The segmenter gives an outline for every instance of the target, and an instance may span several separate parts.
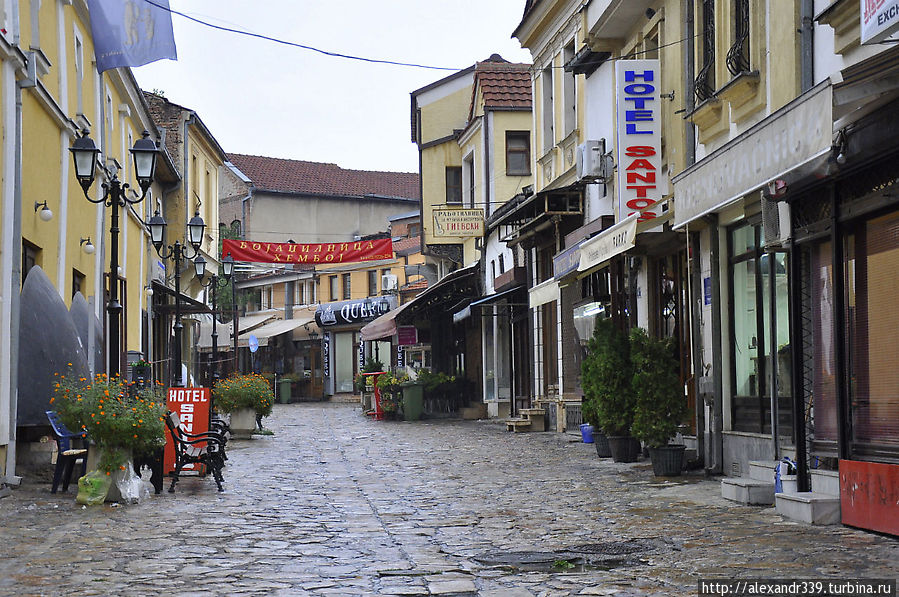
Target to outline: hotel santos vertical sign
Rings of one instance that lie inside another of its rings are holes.
[[[656,205],[667,193],[667,175],[662,174],[661,136],[660,75],[659,60],[618,60],[616,66],[618,197],[618,222],[633,214],[640,213],[639,220],[648,220],[660,215]]]

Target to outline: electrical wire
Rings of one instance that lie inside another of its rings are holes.
[[[371,63],[446,71],[457,71],[462,69],[454,67],[445,67],[363,57],[325,50],[315,47],[243,30],[214,24],[173,9],[167,6],[160,4],[153,0],[143,0],[148,4],[196,23],[217,30],[242,35],[315,52],[328,56]]]

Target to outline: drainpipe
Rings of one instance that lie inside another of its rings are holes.
[[[720,256],[718,218],[717,214],[712,214],[705,217],[710,227],[710,268],[712,288],[712,350],[713,396],[709,444],[708,448],[710,457],[705,469],[707,475],[718,475],[723,474],[723,389],[722,362],[722,316],[720,296],[721,285],[720,274]]]
[[[705,404],[701,397],[699,389],[699,381],[703,374],[702,368],[703,364],[699,357],[702,353],[702,345],[699,327],[699,323],[702,318],[702,280],[701,267],[694,267],[694,257],[699,262],[700,250],[700,241],[698,233],[690,233],[688,223],[686,229],[688,252],[688,279],[690,328],[692,343],[691,348],[692,354],[695,403],[695,417],[697,448],[697,456],[705,461]]]
[[[793,242],[790,247],[789,259],[790,271],[790,284],[795,290],[789,291],[790,309],[789,320],[790,328],[792,373],[791,382],[793,413],[793,429],[795,441],[798,491],[806,492],[811,490],[809,479],[804,402],[804,382],[801,375],[804,359],[803,344],[800,340],[802,333],[802,305],[801,294],[798,290],[801,284],[802,274],[801,249]],[[794,238],[794,231],[791,217],[790,239]]]
[[[4,475],[6,484],[18,485],[22,479],[15,474],[16,468],[17,414],[18,386],[19,341],[22,276],[21,264],[22,239],[22,150],[23,126],[22,89],[36,86],[35,80],[26,78],[16,82],[15,97],[15,134],[14,165],[15,189],[12,210],[13,229],[10,273],[11,277],[9,300],[10,328],[10,343],[9,380],[10,384],[9,425],[9,443],[7,447]]]
[[[813,21],[814,15],[814,0],[800,0],[800,76],[801,90],[803,93],[814,86],[814,25]]]
[[[255,187],[251,185],[248,195],[241,200],[241,236],[245,239],[247,238],[246,231],[247,209],[247,201],[252,198]]]

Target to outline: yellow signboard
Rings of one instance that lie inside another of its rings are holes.
[[[484,214],[483,209],[435,209],[433,213],[434,223],[434,237],[482,237],[484,233]]]

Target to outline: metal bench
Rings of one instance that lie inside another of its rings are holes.
[[[169,492],[173,493],[183,467],[189,464],[201,464],[213,475],[219,491],[224,491],[222,484],[223,478],[221,470],[224,466],[226,437],[222,434],[214,431],[194,434],[190,434],[180,428],[181,422],[177,413],[169,412],[165,418],[166,424],[172,437],[175,454],[175,467]]]

